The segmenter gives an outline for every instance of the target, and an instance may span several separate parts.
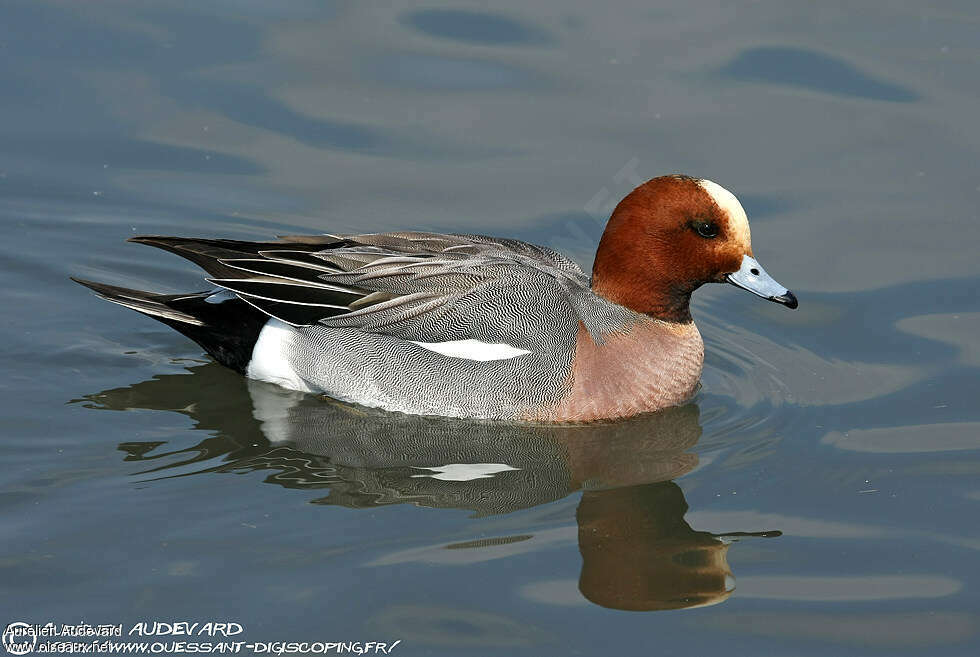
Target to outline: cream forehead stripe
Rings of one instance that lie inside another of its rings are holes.
[[[729,228],[734,239],[742,241],[747,245],[751,243],[750,231],[746,214],[737,198],[731,192],[710,180],[700,179],[698,183],[711,197],[719,207],[729,218]]]

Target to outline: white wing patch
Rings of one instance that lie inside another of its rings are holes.
[[[425,349],[451,357],[487,362],[486,361],[504,360],[531,353],[527,350],[520,349],[504,343],[488,343],[473,339],[440,342],[434,343],[410,341]]]
[[[735,195],[721,186],[709,180],[701,179],[697,182],[711,197],[723,212],[729,217],[729,229],[734,239],[741,242],[748,246],[751,242],[748,220],[745,212]]]
[[[484,478],[492,478],[495,474],[506,471],[520,470],[509,465],[490,463],[478,463],[476,464],[450,464],[432,467],[424,467],[412,466],[416,469],[435,471],[431,473],[412,475],[413,478],[421,478],[428,477],[444,481],[469,481]]]

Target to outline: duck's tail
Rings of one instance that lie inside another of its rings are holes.
[[[198,344],[220,363],[244,374],[252,355],[260,331],[269,318],[265,314],[229,293],[214,290],[205,292],[171,295],[159,294],[100,283],[72,277],[74,281],[89,288],[105,300],[130,308],[170,326]]]

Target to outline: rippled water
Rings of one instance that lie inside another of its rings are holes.
[[[970,1],[928,6],[665,3],[571,3],[377,7],[345,2],[79,3],[13,0],[0,7],[0,175],[2,354],[0,620],[45,623],[229,620],[243,624],[247,641],[403,641],[394,654],[885,654],[976,655],[980,625],[980,410],[977,405],[980,323],[978,70],[980,13]],[[708,347],[702,389],[690,405],[630,422],[571,428],[506,426],[373,413],[248,381],[208,361],[197,347],[161,324],[96,300],[66,279],[69,274],[162,291],[199,289],[199,274],[183,261],[122,241],[140,232],[264,239],[276,233],[417,228],[514,236],[561,248],[587,266],[609,207],[642,179],[674,170],[712,178],[739,194],[751,218],[756,256],[802,300],[794,313],[724,285],[697,292],[694,313]]]

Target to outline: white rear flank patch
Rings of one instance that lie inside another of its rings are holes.
[[[287,388],[304,392],[314,392],[292,367],[286,351],[293,346],[295,329],[289,325],[271,317],[261,330],[253,350],[252,357],[245,372],[248,377],[276,384]]]
[[[504,360],[531,353],[530,351],[517,348],[507,344],[499,343],[488,343],[474,339],[449,341],[434,343],[410,341],[425,349],[451,357],[459,358],[477,361],[484,361]]]
[[[729,227],[733,239],[743,242],[747,247],[751,242],[748,220],[745,212],[739,201],[731,192],[710,180],[700,179],[698,183],[712,198],[719,207],[729,218]]]
[[[434,473],[412,475],[413,478],[421,478],[428,477],[445,481],[469,481],[484,478],[492,478],[495,474],[506,471],[520,470],[509,465],[490,463],[479,463],[475,464],[450,464],[433,467],[423,467],[413,466],[414,469],[427,470],[432,470]]]

